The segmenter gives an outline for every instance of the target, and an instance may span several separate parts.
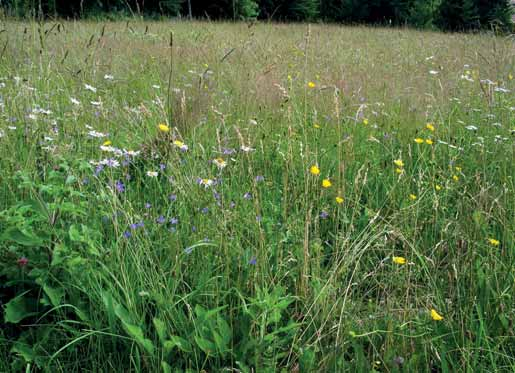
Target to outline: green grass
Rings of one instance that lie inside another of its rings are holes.
[[[0,371],[99,372],[122,371],[174,371],[311,372],[514,371],[515,209],[514,175],[515,89],[515,51],[513,39],[488,35],[446,34],[397,29],[308,25],[144,22],[116,23],[73,22],[36,24],[5,21],[0,34],[0,134],[0,300],[3,324],[0,333]],[[114,158],[120,166],[98,168],[95,162]],[[137,156],[123,155],[123,149],[141,152]],[[167,123],[170,132],[159,131],[158,124]],[[322,188],[322,179],[330,179],[331,187]],[[319,167],[320,175],[310,173],[313,164]],[[431,309],[444,317],[433,321]],[[224,159],[224,169],[215,165],[218,158]]]

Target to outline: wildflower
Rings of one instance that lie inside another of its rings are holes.
[[[251,265],[256,265],[257,261],[256,257],[255,256],[251,256],[253,257],[249,260],[248,264]]]
[[[431,309],[430,313],[431,317],[434,321],[439,321],[443,320],[443,316],[438,313],[435,309]]]
[[[234,148],[224,148],[223,150],[223,154],[226,155],[231,155],[237,152],[236,151]]]
[[[417,196],[414,194],[410,194],[409,197],[409,199],[413,201],[417,199]]]
[[[125,238],[130,238],[132,235],[133,234],[129,231],[125,231],[124,234],[123,234]]]
[[[469,125],[465,127],[468,130],[472,131],[476,131],[479,129],[475,126],[473,125]]]
[[[496,239],[492,238],[489,238],[488,241],[492,246],[498,247],[500,245],[500,241]]]
[[[17,260],[17,264],[21,267],[25,267],[28,264],[29,260],[25,257],[21,257],[21,258]]]
[[[433,145],[433,141],[431,139],[427,139],[426,138],[425,143],[429,145]]]
[[[508,78],[509,80],[513,80],[513,76],[510,72],[510,74],[508,74]]]
[[[328,179],[324,179],[322,182],[322,187],[324,188],[328,188],[332,186],[332,184],[330,180]]]
[[[453,175],[452,178],[454,182],[458,182],[459,181],[459,177],[457,175]]]
[[[144,206],[145,208],[146,209],[151,209],[152,205],[151,204],[147,202],[147,204],[146,202]]]
[[[424,141],[422,138],[415,138],[414,140],[417,144],[421,144],[425,142]]]
[[[164,224],[166,221],[165,217],[161,215],[162,216],[159,216],[156,220],[157,223],[160,224]]]
[[[310,167],[310,173],[317,176],[318,175],[320,174],[320,170],[318,166],[314,165]]]
[[[246,192],[243,197],[245,199],[250,200],[252,197],[251,193],[247,192]]]
[[[172,143],[182,151],[186,151],[188,150],[188,146],[181,141],[180,140],[176,140]]]
[[[217,158],[213,160],[213,163],[220,169],[222,169],[226,167],[227,163],[223,158]]]
[[[462,170],[462,168],[458,166],[456,166],[455,169],[457,172],[461,172]]]
[[[319,129],[321,126],[319,124],[315,123],[314,123],[313,127],[317,129]]]
[[[197,181],[197,182],[199,185],[203,185],[206,188],[211,186],[214,185],[214,181],[211,179],[200,179],[200,177]]]
[[[406,259],[403,257],[393,256],[392,261],[396,264],[402,265],[406,264]]]
[[[335,199],[337,204],[342,204],[344,202],[344,198],[340,196],[337,196]]]
[[[329,215],[326,211],[322,211],[319,216],[320,216],[321,219],[327,219]]]
[[[257,182],[261,182],[264,181],[264,176],[260,175],[258,175],[255,177],[255,181]]]
[[[117,192],[119,193],[123,193],[125,190],[125,186],[122,181],[118,180],[115,183],[115,187]]]
[[[209,212],[209,208],[207,207],[205,207],[200,210],[202,214],[207,214]]]
[[[85,89],[90,91],[94,93],[98,92],[96,91],[98,90],[94,87],[88,84],[84,84]]]
[[[308,81],[308,87],[312,89],[316,87],[316,84],[314,82],[310,81],[309,83]]]
[[[104,133],[93,130],[92,130],[88,132],[88,135],[91,137],[98,138],[102,138],[108,136]]]
[[[404,166],[404,164],[402,160],[401,159],[397,159],[393,161],[395,165],[399,167],[399,168],[403,168]]]
[[[169,200],[173,202],[176,201],[177,197],[177,196],[176,194],[172,194],[168,196]]]
[[[162,132],[166,132],[165,133],[170,131],[170,129],[166,124],[162,123],[158,125],[158,129]]]
[[[243,145],[239,148],[244,152],[250,152],[254,150],[256,150],[252,148],[244,145]]]
[[[120,166],[120,162],[115,159],[109,158],[111,159],[105,159],[100,161],[99,164],[100,165],[106,166],[112,168],[116,168]]]
[[[438,184],[436,184],[435,187],[436,191],[439,191],[443,188]]]
[[[72,104],[76,105],[80,105],[80,101],[72,97],[71,99],[70,97],[70,101],[72,102]]]
[[[435,130],[435,128],[433,124],[431,123],[427,123],[426,125],[426,129],[427,129],[432,132],[436,131]]]
[[[262,220],[262,216],[260,215],[256,215],[256,220],[257,222],[261,222]]]
[[[364,118],[363,121],[363,125],[368,125],[369,124],[369,120],[366,118]]]
[[[156,177],[158,176],[158,172],[154,171],[147,171],[146,175],[149,177]]]
[[[404,170],[400,168],[396,168],[395,171],[397,174],[401,174],[405,171]]]
[[[107,147],[113,144],[112,143],[110,140],[106,140],[102,145],[105,147]]]

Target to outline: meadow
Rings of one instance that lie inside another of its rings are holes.
[[[515,94],[515,46],[513,37],[489,34],[451,34],[405,29],[296,24],[183,22],[18,22],[3,20],[0,33],[0,372],[313,372],[513,372],[515,368]]]

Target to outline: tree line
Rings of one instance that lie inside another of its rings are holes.
[[[135,15],[149,17],[178,17],[243,20],[260,19],[283,21],[316,21],[350,23],[405,25],[421,28],[435,27],[446,30],[465,30],[491,28],[513,30],[512,16],[514,9],[511,0],[0,0],[0,5],[7,15],[19,17],[53,17],[76,18],[96,16],[105,17],[117,17],[127,15]]]

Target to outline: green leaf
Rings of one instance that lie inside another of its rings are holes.
[[[18,243],[19,245],[26,246],[35,247],[40,246],[43,244],[42,240],[38,237],[34,235],[29,235],[21,231],[17,227],[13,227],[6,230],[2,236],[2,240],[12,241]]]
[[[135,339],[136,342],[151,355],[155,354],[154,353],[154,346],[151,340],[145,338],[142,330],[139,326],[131,324],[125,323],[123,323],[123,325],[128,334]]]
[[[214,343],[208,340],[198,336],[195,336],[195,341],[198,346],[202,351],[208,355],[212,355],[216,352],[216,347]]]
[[[166,327],[165,323],[161,320],[157,318],[153,318],[153,323],[157,333],[162,344],[163,343],[164,343],[166,339],[167,333]]]
[[[25,362],[33,362],[37,356],[32,347],[32,346],[20,341],[17,341],[11,349],[11,353],[14,353],[19,355],[22,356]]]
[[[49,298],[52,305],[56,307],[61,304],[61,300],[64,296],[64,289],[62,288],[54,288],[48,285],[49,284],[44,284],[43,289],[46,294]]]
[[[167,362],[163,361],[161,363],[161,368],[162,366],[163,373],[171,373],[172,371],[170,366]]]
[[[10,300],[5,306],[5,314],[4,316],[5,322],[10,323],[17,324],[22,320],[26,318],[37,314],[33,302],[29,301],[24,295],[28,292],[26,292]]]
[[[185,339],[181,337],[177,336],[172,336],[171,338],[164,343],[164,349],[166,353],[167,353],[173,350],[173,348],[177,347],[178,348],[184,352],[191,352],[192,350],[191,344]]]
[[[77,242],[83,242],[84,240],[84,238],[79,229],[77,225],[74,224],[70,226],[68,233],[71,240]]]

